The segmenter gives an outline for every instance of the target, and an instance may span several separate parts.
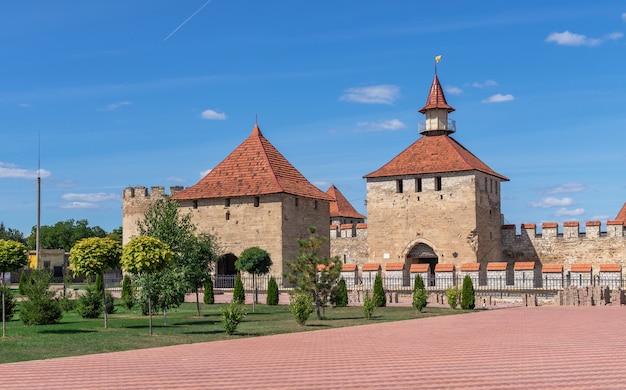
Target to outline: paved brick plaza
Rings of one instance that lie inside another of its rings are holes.
[[[492,389],[566,388],[571,389],[626,389],[626,336],[624,331],[626,312],[625,307],[538,307],[500,309],[460,315],[301,333],[224,341],[0,365],[0,389],[68,389],[72,388],[107,389],[325,389],[435,389],[439,388]]]

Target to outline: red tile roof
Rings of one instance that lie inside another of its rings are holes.
[[[402,271],[404,268],[404,263],[400,263],[402,262],[398,263],[387,263],[385,267],[386,267],[386,271]]]
[[[410,272],[413,273],[424,273],[429,271],[429,269],[430,265],[427,263],[423,263],[419,264],[411,264],[410,268]]]
[[[535,266],[535,262],[515,262],[514,266],[514,270],[517,271],[523,271],[530,270],[534,270]]]
[[[558,223],[556,222],[545,222],[543,223],[542,224],[542,229],[551,228],[558,228]]]
[[[591,272],[592,270],[592,265],[590,264],[572,264],[570,267],[570,271],[573,272]]]
[[[507,263],[505,262],[491,262],[487,264],[487,271],[505,271],[507,268]]]
[[[621,209],[618,213],[615,219],[615,220],[624,222],[625,224],[626,222],[626,204],[625,202],[623,206]]]
[[[624,225],[624,221],[614,220],[609,220],[611,221],[607,221],[607,225],[619,225],[623,226]]]
[[[445,109],[449,112],[456,111],[453,107],[447,104],[443,90],[439,81],[437,75],[435,75],[430,89],[426,104],[426,105],[418,111],[423,114],[428,110],[431,109]]]
[[[620,264],[599,264],[600,272],[621,272],[622,268]]]
[[[256,123],[251,135],[203,178],[196,184],[181,191],[174,195],[171,199],[180,200],[201,199],[242,196],[254,196],[278,193],[286,193],[297,196],[331,201],[333,199],[313,185],[280,154],[275,148],[262,134]]]
[[[579,226],[579,222],[575,221],[567,221],[563,223],[564,228],[565,227],[577,227]]]
[[[438,263],[440,264],[436,264],[435,268],[435,272],[453,272],[455,268],[454,264],[442,264]]]
[[[334,199],[330,203],[330,217],[341,217],[361,219],[365,219],[366,217],[356,211],[356,210],[338,189],[333,184],[325,193]]]
[[[371,178],[410,175],[470,171],[476,170],[496,177],[504,181],[510,180],[494,171],[455,140],[447,135],[434,135],[430,136],[424,135],[382,167],[364,176],[364,178]]]
[[[366,263],[368,264],[363,264],[362,269],[362,271],[368,272],[373,271],[379,271],[381,268],[380,264],[376,263]]]
[[[351,263],[353,264],[343,264],[342,267],[341,271],[344,272],[352,272],[356,271],[357,267],[357,264]]]
[[[460,270],[466,272],[475,272],[480,270],[480,263],[464,263],[463,265],[462,263]]]
[[[542,273],[562,273],[563,271],[563,265],[559,264],[546,264],[542,266]]]

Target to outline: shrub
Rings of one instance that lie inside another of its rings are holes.
[[[29,282],[29,278],[27,273],[26,270],[22,270],[19,281],[18,290],[19,294],[21,295],[25,295],[25,287],[28,282]]]
[[[241,274],[237,273],[234,286],[233,297],[233,302],[240,304],[244,304],[245,302],[245,293],[243,284],[241,278]]]
[[[242,305],[235,302],[230,303],[222,308],[222,322],[227,334],[230,335],[234,334],[238,325],[246,315],[245,309]]]
[[[206,279],[204,284],[203,301],[206,304],[214,304],[215,302],[214,290],[213,285],[212,277],[209,275]]]
[[[412,306],[420,312],[427,306],[428,294],[422,278],[419,274],[415,276],[414,285],[412,297]]]
[[[4,292],[5,296],[5,321],[9,321],[12,319],[16,309],[17,303],[14,297],[13,291],[7,286],[3,285]],[[0,316],[1,314],[1,308],[0,306]]]
[[[25,285],[25,293],[26,299],[20,303],[20,318],[24,325],[40,325],[58,323],[62,316],[62,311],[58,302],[54,297],[54,292],[50,291],[49,288],[51,278],[50,273],[43,271],[33,270],[30,276],[30,282]]]
[[[314,309],[313,302],[314,304],[313,298],[310,293],[295,293],[290,297],[290,301],[289,310],[294,316],[296,320],[299,325],[305,325],[306,322],[311,314],[313,313]]]
[[[59,303],[60,307],[63,312],[69,312],[76,309],[77,305],[77,301],[76,299],[72,299],[72,291],[67,291],[64,296],[59,299]]]
[[[271,276],[268,282],[267,293],[266,304],[269,305],[278,305],[279,301],[279,291],[278,286],[276,280],[273,276]]]
[[[129,275],[125,275],[123,279],[122,286],[121,297],[123,305],[126,309],[131,310],[137,303],[136,288],[133,286],[131,278]]]
[[[77,307],[77,311],[79,315],[83,318],[98,318],[102,312],[102,307],[103,301],[101,292],[97,290],[95,286],[87,286],[84,294],[79,297]]]
[[[474,309],[475,305],[475,294],[472,281],[469,275],[466,275],[463,280],[461,299],[461,308],[467,310]]]
[[[369,296],[369,292],[366,291],[364,298],[363,305],[363,310],[364,318],[367,320],[371,319],[371,317],[376,306],[373,298]]]
[[[345,279],[341,278],[338,283],[338,284],[331,297],[331,302],[337,307],[346,307],[348,304],[348,294]]]
[[[374,284],[373,297],[374,303],[376,307],[385,307],[386,305],[386,299],[385,292],[383,288],[381,275],[377,273]]]
[[[459,295],[459,290],[457,286],[450,286],[446,291],[446,296],[448,304],[452,310],[457,308]]]

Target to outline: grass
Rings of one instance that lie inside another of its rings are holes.
[[[466,311],[443,308],[426,308],[421,314],[411,307],[392,307],[376,308],[370,321],[363,319],[362,307],[326,308],[326,320],[317,320],[314,312],[305,326],[299,326],[287,306],[281,305],[277,306],[257,305],[254,313],[250,304],[246,306],[247,315],[239,325],[233,336],[227,336],[221,321],[221,310],[224,304],[202,305],[200,317],[196,316],[195,303],[185,303],[179,308],[167,313],[167,326],[164,327],[162,314],[153,315],[153,336],[149,335],[148,318],[135,311],[130,311],[120,306],[116,306],[116,313],[109,315],[109,329],[104,329],[103,319],[83,319],[74,311],[65,314],[59,324],[38,326],[24,326],[17,317],[7,323],[7,338],[0,338],[0,363],[4,363],[137,349],[249,337],[335,328],[462,313]]]

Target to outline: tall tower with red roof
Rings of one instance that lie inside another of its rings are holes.
[[[369,262],[385,264],[403,262],[407,271],[413,263],[430,263],[431,273],[438,263],[459,265],[465,263],[497,261],[501,258],[500,232],[502,227],[500,183],[509,179],[490,168],[451,136],[456,130],[455,122],[447,117],[455,109],[448,104],[437,75],[435,75],[424,107],[418,111],[427,117],[419,125],[420,138],[379,169],[366,175]]]

